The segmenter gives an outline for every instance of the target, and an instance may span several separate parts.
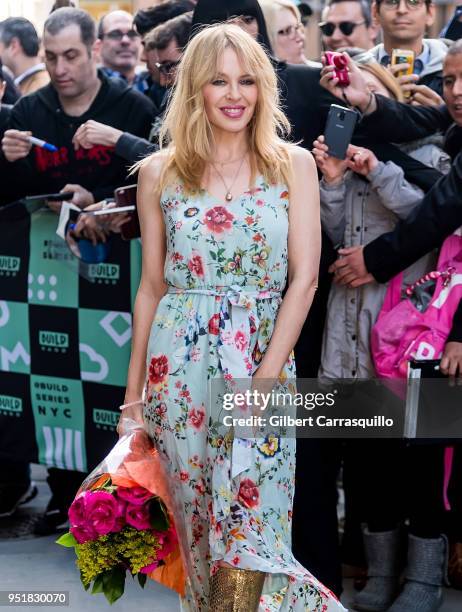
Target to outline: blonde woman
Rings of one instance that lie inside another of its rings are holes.
[[[315,67],[320,67],[320,63],[312,62],[306,58],[304,46],[305,40],[305,30],[301,19],[301,15],[297,6],[290,0],[258,0],[264,15],[269,38],[275,57],[280,60],[295,64],[306,64]]]
[[[190,42],[179,66],[177,82],[163,125],[163,136],[169,135],[170,145],[140,164],[138,203],[143,249],[143,272],[135,304],[132,352],[123,414],[142,421],[165,460],[173,493],[177,501],[176,523],[183,545],[188,578],[183,610],[221,612],[267,610],[343,610],[332,594],[295,560],[290,550],[290,526],[294,480],[295,440],[277,437],[239,439],[224,422],[224,403],[208,401],[209,388],[232,389],[235,379],[247,380],[254,386],[295,377],[292,350],[311,304],[316,287],[320,245],[320,229],[317,173],[310,153],[282,141],[277,133],[287,129],[287,121],[279,108],[276,77],[267,56],[258,43],[235,24],[207,27]],[[282,296],[287,277],[290,283],[283,300]],[[140,399],[145,388],[144,411]]]

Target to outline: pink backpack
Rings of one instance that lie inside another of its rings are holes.
[[[409,298],[401,299],[401,293],[403,274],[399,274],[390,282],[381,311],[371,333],[371,351],[378,376],[384,378],[407,378],[408,362],[413,359],[440,359],[451,328],[454,315],[462,298],[462,237],[454,234],[446,239],[441,249],[438,261],[437,270],[426,275],[406,291],[409,296],[416,286],[430,279],[436,279],[436,287],[428,308],[422,313],[414,305]]]

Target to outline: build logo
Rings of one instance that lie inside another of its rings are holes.
[[[23,410],[23,406],[22,399],[17,397],[10,396],[4,395],[0,395],[0,414],[16,417],[20,416]]]
[[[64,353],[68,350],[69,346],[69,336],[67,333],[43,330],[39,330],[39,343],[41,350],[51,352],[51,351]]]
[[[91,280],[96,282],[100,284],[116,284],[120,277],[120,267],[118,264],[106,263],[101,263],[97,264],[91,264],[89,267],[89,276]]]
[[[21,263],[21,258],[17,257],[5,255],[0,255],[0,276],[15,276],[19,272]]]
[[[93,411],[93,421],[97,428],[106,429],[104,430],[111,429],[115,430],[117,426],[119,420],[120,414],[115,412],[101,409],[96,409],[96,407]]]

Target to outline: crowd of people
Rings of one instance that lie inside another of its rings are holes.
[[[170,137],[180,151],[171,111],[178,103],[177,85],[190,44],[208,25],[227,22],[240,27],[261,45],[276,75],[281,107],[291,126],[286,139],[311,152],[318,170],[322,237],[317,290],[295,346],[296,375],[329,385],[341,380],[360,383],[378,376],[370,337],[390,292],[390,281],[401,273],[403,294],[435,267],[442,242],[462,226],[462,41],[425,37],[436,16],[433,0],[329,0],[324,7],[318,29],[324,50],[341,53],[347,66],[349,85],[340,84],[333,65],[305,56],[305,23],[311,10],[290,0],[168,0],[132,15],[117,9],[95,22],[87,12],[70,6],[53,9],[45,22],[42,37],[25,17],[12,17],[0,22],[0,170],[1,176],[0,205],[8,205],[30,195],[71,192],[69,202],[77,212],[63,235],[72,245],[84,236],[95,243],[119,229],[127,217],[80,215],[78,210],[102,208],[113,198],[115,189],[135,182],[134,173],[147,174],[142,161],[166,146]],[[455,440],[428,440],[422,445],[398,440],[306,439],[297,439],[297,465],[292,523],[292,548],[296,559],[339,597],[342,593],[342,564],[353,566],[358,589],[352,605],[357,610],[404,612],[435,612],[441,605],[448,567],[451,585],[462,589],[462,445]],[[68,510],[83,474],[49,467],[50,503],[35,527],[36,535],[51,534],[66,522]],[[28,463],[14,460],[3,462],[0,477],[0,520],[37,495]],[[332,103],[356,111],[356,128],[344,160],[331,155],[323,132]],[[452,382],[462,382],[462,301],[456,310],[442,350],[440,369]],[[231,159],[216,160],[210,171],[225,188],[224,200],[230,203],[246,158],[229,154]],[[339,473],[345,498],[345,516],[341,539],[337,514]],[[394,48],[414,52],[413,65],[391,63]],[[63,217],[62,202],[49,202],[50,209]],[[308,166],[294,161],[294,169],[303,169],[310,192]],[[453,449],[451,473],[445,460],[447,448]],[[140,209],[142,233],[147,214]],[[314,237],[306,226],[306,239]]]

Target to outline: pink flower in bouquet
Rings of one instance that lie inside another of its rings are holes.
[[[112,530],[113,532],[117,532],[122,530],[126,523],[125,515],[126,513],[127,503],[122,499],[118,499],[116,496],[117,506],[117,514],[115,524]]]
[[[69,509],[68,513],[69,519],[71,526],[82,526],[86,524],[85,503],[86,498],[90,492],[84,492],[77,496],[72,503]]]
[[[156,551],[156,559],[150,564],[140,569],[140,573],[144,574],[148,574],[156,569],[161,561],[169,555],[175,548],[178,542],[175,528],[171,527],[168,530],[160,532],[161,531],[153,531],[159,541],[161,548]]]
[[[139,573],[144,574],[148,574],[155,570],[159,565],[159,560],[157,560],[152,563],[144,567],[139,570]]]
[[[70,528],[70,532],[75,538],[79,544],[82,544],[89,541],[96,540],[99,536],[89,525],[88,527],[82,526],[75,526]]]
[[[151,528],[150,522],[149,511],[147,504],[143,505],[133,505],[129,504],[127,507],[125,517],[127,524],[132,526],[139,530],[143,530]]]
[[[156,531],[155,533],[158,538],[161,545],[161,548],[157,551],[156,556],[158,560],[162,560],[172,552],[175,548],[178,542],[176,532],[172,525],[168,530],[161,532]]]
[[[125,487],[118,487],[116,493],[117,497],[133,505],[142,505],[146,502],[153,497],[153,494],[145,488],[140,486],[127,488]]]
[[[114,530],[116,524],[118,508],[117,500],[111,493],[104,491],[93,491],[85,498],[85,508],[86,522],[85,526],[87,529],[92,528],[99,535],[104,535]]]

